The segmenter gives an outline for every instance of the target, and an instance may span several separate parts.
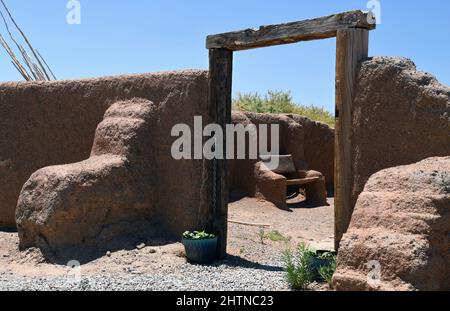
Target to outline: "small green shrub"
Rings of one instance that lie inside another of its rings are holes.
[[[240,111],[248,111],[260,113],[271,113],[275,114],[288,113],[296,114],[304,116],[312,120],[322,122],[334,128],[335,124],[335,119],[332,113],[329,112],[322,107],[317,107],[310,105],[304,105],[296,104],[293,100],[290,92],[276,91],[268,91],[266,95],[262,96],[257,93],[239,93],[233,100],[233,109]]]
[[[272,230],[274,231],[271,231],[266,234],[266,238],[267,238],[272,241],[280,241],[288,243],[291,239],[291,237],[286,237],[278,231],[276,230]]]
[[[188,239],[194,240],[211,239],[217,237],[213,234],[207,233],[204,231],[187,231],[183,233],[183,238]]]
[[[301,243],[297,248],[295,253],[290,250],[286,250],[283,254],[282,258],[285,265],[286,277],[287,281],[292,288],[298,290],[306,290],[313,280],[314,275],[311,269],[311,264],[313,259],[316,253],[304,243]]]

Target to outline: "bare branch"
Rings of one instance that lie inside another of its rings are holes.
[[[21,53],[25,63],[26,63],[27,67],[31,70],[32,74],[36,79],[37,76],[39,80],[46,80],[50,81],[51,79],[44,66],[42,62],[44,62],[48,69],[51,73],[54,79],[55,76],[41,55],[34,49],[26,35],[18,25],[8,8],[3,0],[0,1],[12,22],[25,41],[32,53],[34,57],[32,59],[26,52],[24,48],[19,44],[17,42],[12,35],[5,18],[2,13],[1,15],[6,27],[9,34]],[[15,61],[17,66],[17,57]]]
[[[55,75],[45,60],[37,49],[36,48],[36,52],[38,56],[39,56],[46,66],[47,68],[50,72],[54,80],[58,80],[57,79]]]
[[[5,50],[11,58],[13,63],[18,70],[21,75],[28,81],[32,81],[33,79],[19,61],[13,51],[9,46],[8,44],[1,34],[0,35],[0,43]]]

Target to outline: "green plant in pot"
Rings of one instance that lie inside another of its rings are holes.
[[[186,256],[188,261],[191,262],[203,264],[212,262],[214,260],[217,247],[217,243],[218,239],[216,235],[208,233],[204,231],[187,231],[183,233],[183,237],[182,242],[185,248]]]
[[[330,281],[331,278],[335,270],[336,266],[335,267],[336,261],[336,253],[328,251],[314,251],[314,255],[311,262],[311,268],[314,274],[314,279],[322,281]]]

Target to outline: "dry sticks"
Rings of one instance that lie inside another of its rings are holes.
[[[27,51],[14,37],[11,31],[7,20],[0,7],[0,15],[9,37],[14,44],[17,50],[19,51],[22,58],[22,63],[13,50],[1,33],[0,34],[0,43],[1,45],[10,57],[13,65],[26,81],[45,81],[56,80],[56,78],[49,66],[38,50],[34,49],[26,35],[18,25],[4,1],[5,0],[0,0],[1,3],[8,16],[23,39],[31,52],[31,56]]]

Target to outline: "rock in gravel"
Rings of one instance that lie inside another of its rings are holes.
[[[140,250],[146,247],[145,243],[142,243],[138,245],[135,247],[139,250]]]
[[[338,290],[450,290],[450,161],[450,157],[430,158],[415,164],[382,170],[371,177],[366,185],[363,193],[359,196],[349,229],[341,241],[338,257],[337,270],[333,278],[334,287]]]

